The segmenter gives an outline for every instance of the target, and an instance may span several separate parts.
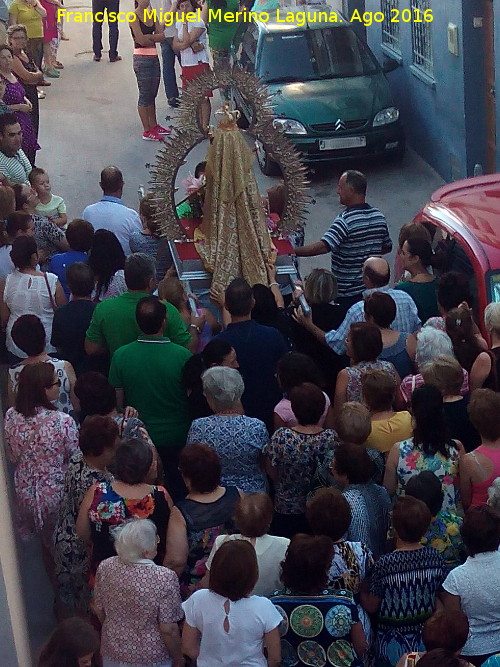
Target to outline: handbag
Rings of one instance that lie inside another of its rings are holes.
[[[52,295],[47,276],[47,272],[43,272],[43,274],[47,288],[49,296],[52,309],[54,312],[58,309],[57,308],[53,295]]]

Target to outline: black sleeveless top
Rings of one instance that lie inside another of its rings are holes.
[[[180,578],[181,593],[185,599],[188,595],[188,589],[196,584],[204,575],[206,571],[205,564],[217,536],[236,532],[232,519],[236,502],[240,497],[237,487],[226,487],[224,495],[214,502],[208,503],[203,503],[187,499],[179,501],[176,506],[181,513],[186,523],[188,546],[188,557],[186,567]]]
[[[146,35],[149,34],[154,34],[155,30],[155,22],[150,26],[149,26],[145,24],[137,17],[140,29],[141,29],[142,34]],[[134,48],[146,48],[142,45],[138,44],[135,40],[134,35],[132,31],[132,28],[130,27],[133,39],[134,39]],[[151,45],[152,48],[155,45]]]

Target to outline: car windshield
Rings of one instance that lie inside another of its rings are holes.
[[[378,72],[378,65],[368,48],[349,27],[336,27],[334,28],[315,29],[288,33],[266,34],[263,38],[259,73],[265,82],[296,81],[363,76]]]
[[[496,303],[500,302],[500,271],[493,271],[488,274],[489,290],[489,300]]]

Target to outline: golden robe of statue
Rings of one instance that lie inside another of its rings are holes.
[[[213,274],[212,288],[218,291],[224,290],[235,277],[243,277],[251,285],[268,283],[266,265],[270,260],[272,246],[265,220],[265,216],[253,169],[254,155],[236,124],[235,112],[230,111],[227,102],[222,112],[223,117],[216,130],[207,154],[206,177],[206,190],[203,221],[195,233],[196,248],[207,270]]]

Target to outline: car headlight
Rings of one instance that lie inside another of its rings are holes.
[[[301,123],[297,121],[292,119],[281,118],[277,118],[272,121],[275,128],[282,129],[285,134],[300,135],[307,134],[307,130]]]
[[[382,110],[375,115],[373,122],[373,127],[389,124],[397,121],[399,117],[399,110],[395,107],[389,107]]]

